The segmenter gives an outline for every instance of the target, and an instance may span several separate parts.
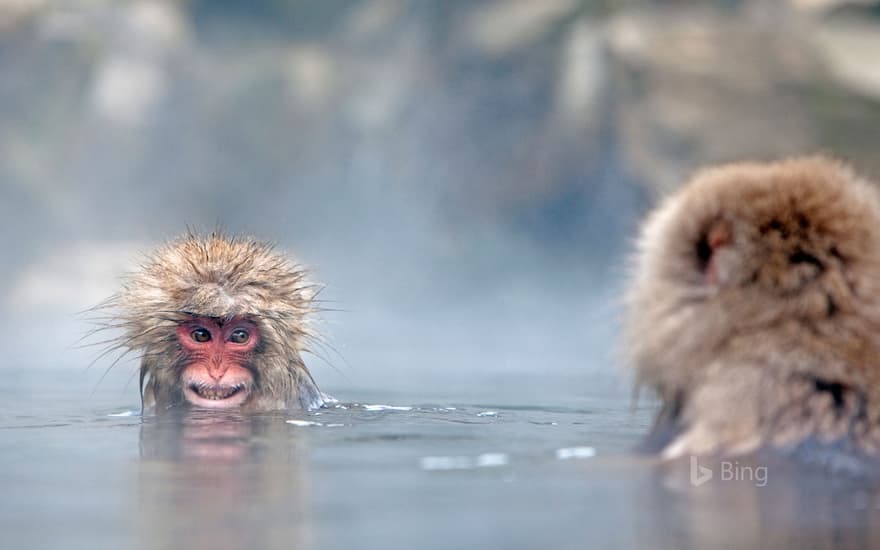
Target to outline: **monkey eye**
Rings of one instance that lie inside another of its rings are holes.
[[[242,329],[237,329],[231,333],[229,337],[229,341],[233,343],[242,344],[246,343],[249,338],[249,334],[246,330]]]
[[[199,327],[193,330],[190,335],[192,339],[197,342],[202,343],[207,342],[211,340],[211,333],[207,329]]]

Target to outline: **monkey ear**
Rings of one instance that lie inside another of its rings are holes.
[[[728,222],[719,220],[712,223],[701,235],[696,246],[696,255],[699,267],[705,278],[705,281],[710,284],[716,284],[719,280],[716,266],[714,260],[715,254],[718,250],[730,245],[732,242],[732,231]]]
[[[713,252],[722,247],[729,245],[732,239],[731,230],[728,223],[723,221],[719,221],[712,224],[706,234],[707,244]]]

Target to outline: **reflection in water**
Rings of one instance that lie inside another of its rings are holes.
[[[137,418],[66,414],[68,401],[34,414],[26,411],[24,403],[46,386],[35,383],[0,386],[0,397],[10,410],[25,411],[0,417],[0,481],[8,498],[0,499],[1,548],[172,548],[194,549],[271,548],[477,550],[500,548],[511,550],[597,548],[655,549],[770,548],[867,548],[880,541],[880,496],[863,482],[825,475],[820,471],[768,463],[766,480],[724,480],[721,464],[701,458],[696,466],[712,470],[713,477],[698,486],[691,483],[689,461],[670,463],[628,452],[647,430],[655,412],[651,407],[631,412],[624,400],[585,398],[576,406],[441,401],[423,405],[379,393],[373,403],[393,404],[396,408],[346,404],[291,418],[311,425],[286,424],[284,416],[194,412],[179,417]],[[740,457],[739,466],[753,465]]]
[[[747,458],[727,460],[699,458],[697,463],[689,459],[662,464],[658,472],[658,483],[643,486],[649,493],[634,510],[639,510],[637,528],[640,539],[652,539],[654,547],[683,548],[753,547],[757,545],[766,548],[870,548],[880,539],[880,493],[863,479],[832,477],[818,470],[776,460],[759,461]],[[766,468],[764,478],[758,468]]]
[[[140,438],[142,456],[139,494],[141,501],[141,542],[144,548],[210,548],[214,550],[241,548],[283,548],[308,547],[311,539],[306,520],[309,489],[303,463],[305,445],[300,434],[291,432],[281,415],[252,416],[234,412],[188,411],[172,417],[144,418]]]

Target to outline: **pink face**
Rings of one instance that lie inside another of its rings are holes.
[[[186,357],[186,366],[181,375],[184,396],[193,405],[204,408],[230,408],[239,406],[245,402],[253,387],[254,379],[250,370],[246,367],[259,340],[259,333],[256,324],[248,320],[235,318],[223,321],[210,318],[195,318],[180,325],[177,330],[177,335]]]

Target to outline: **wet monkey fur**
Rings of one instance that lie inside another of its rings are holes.
[[[640,385],[654,389],[663,405],[646,445],[669,457],[716,454],[729,455],[767,451],[818,462],[872,464],[880,455],[880,200],[877,188],[840,163],[819,156],[768,163],[741,163],[706,169],[667,199],[647,219],[641,233],[627,299],[624,351]]]
[[[294,408],[308,409],[321,406],[326,398],[318,389],[301,356],[314,336],[309,320],[315,312],[314,299],[318,287],[308,281],[306,272],[290,259],[258,240],[215,233],[205,236],[191,234],[162,246],[145,259],[140,269],[126,277],[122,290],[99,308],[110,314],[107,326],[124,332],[114,345],[141,354],[140,375],[144,410],[157,412],[183,407],[216,408],[261,411]]]

